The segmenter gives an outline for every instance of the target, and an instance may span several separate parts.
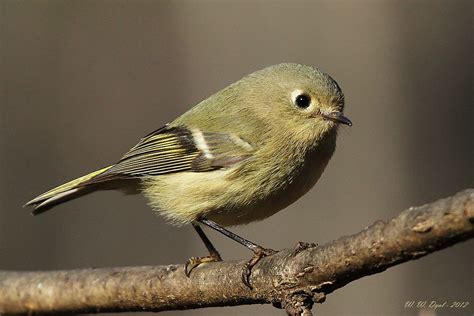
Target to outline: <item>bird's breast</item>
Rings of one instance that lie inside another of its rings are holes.
[[[335,149],[335,139],[328,139],[327,141],[316,146],[307,152],[302,153],[302,157],[296,157],[297,162],[286,159],[279,159],[276,155],[272,157],[268,157],[267,163],[255,162],[259,166],[263,166],[264,170],[259,170],[255,165],[256,170],[247,174],[241,174],[239,180],[236,179],[230,180],[242,183],[244,187],[237,191],[241,191],[233,198],[238,202],[229,208],[219,209],[206,215],[211,219],[223,225],[228,226],[243,224],[264,219],[285,208],[297,200],[306,193],[314,186],[321,176],[325,168]],[[228,188],[232,187],[231,183]]]

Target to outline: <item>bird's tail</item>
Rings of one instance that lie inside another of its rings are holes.
[[[50,190],[42,194],[25,204],[25,206],[34,206],[33,215],[38,215],[48,210],[57,205],[84,195],[89,193],[97,189],[96,182],[92,181],[95,177],[102,174],[112,167],[110,166],[86,175],[66,183]]]

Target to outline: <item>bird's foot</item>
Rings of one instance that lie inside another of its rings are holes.
[[[192,257],[188,259],[185,265],[185,276],[190,277],[191,272],[197,267],[203,263],[216,262],[222,261],[222,259],[219,253],[215,253],[208,256],[200,257]]]
[[[244,264],[242,273],[241,277],[242,281],[245,285],[251,289],[253,288],[250,283],[250,277],[252,268],[263,258],[274,254],[278,252],[277,251],[260,247],[258,247],[252,250],[254,253],[253,257],[247,262]]]

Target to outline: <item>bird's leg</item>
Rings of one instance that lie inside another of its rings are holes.
[[[254,253],[253,257],[248,261],[247,261],[243,267],[242,276],[242,282],[251,289],[253,288],[250,284],[250,277],[252,268],[264,257],[276,253],[276,251],[269,249],[264,248],[246,239],[235,234],[212,221],[204,218],[202,218],[197,221],[221,233],[244,246],[250,250]]]
[[[196,223],[191,223],[205,245],[210,255],[202,257],[192,257],[186,262],[185,267],[185,274],[189,277],[192,270],[198,266],[202,263],[207,262],[212,262],[223,261],[219,253],[205,234],[201,227]]]

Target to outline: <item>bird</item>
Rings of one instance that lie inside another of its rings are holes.
[[[222,257],[205,234],[201,226],[206,226],[221,233],[249,249],[254,255],[243,265],[242,282],[251,289],[251,269],[264,257],[274,254],[274,250],[259,245],[233,233],[226,227],[246,224],[265,219],[290,205],[310,190],[320,178],[335,150],[337,133],[340,125],[352,126],[352,122],[343,114],[345,103],[344,95],[339,85],[332,77],[315,67],[294,63],[281,63],[253,72],[202,101],[174,120],[150,133],[143,138],[115,163],[47,191],[24,205],[34,207],[32,215],[40,214],[62,203],[93,192],[103,190],[120,190],[128,194],[141,193],[148,199],[150,207],[173,225],[192,225],[206,246],[210,255],[190,258],[185,265],[184,272],[189,278],[193,270],[203,263],[222,261]]]

